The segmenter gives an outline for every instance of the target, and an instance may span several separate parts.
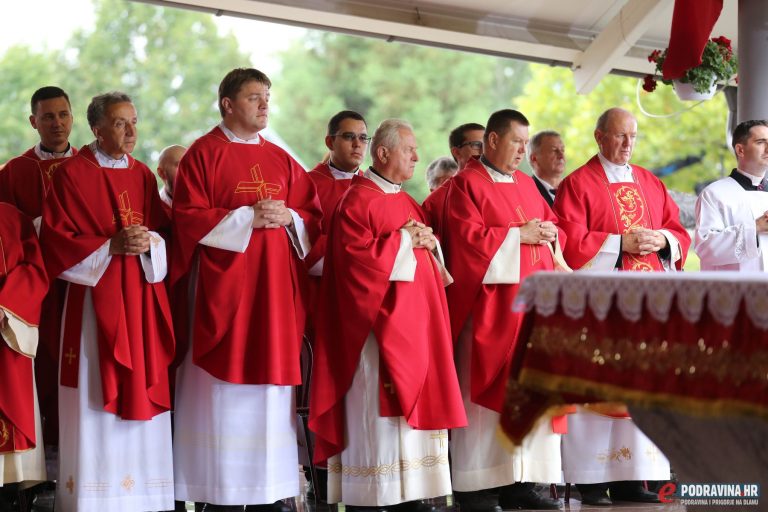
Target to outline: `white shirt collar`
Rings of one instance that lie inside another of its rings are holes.
[[[610,161],[600,153],[598,153],[598,157],[603,168],[610,183],[629,182],[634,182],[631,167],[627,164],[619,165]]]
[[[758,177],[745,172],[737,168],[736,167],[736,172],[750,179],[753,186],[757,186],[760,185],[765,176],[765,174],[762,176]]]
[[[35,154],[42,160],[48,160],[62,158],[71,157],[73,154],[73,146],[70,144],[67,150],[63,152],[51,152],[43,150],[40,143],[35,145],[34,150]]]
[[[553,200],[555,196],[552,190],[556,190],[550,184],[539,177],[534,172],[531,176],[541,184],[545,189]]]
[[[231,142],[237,143],[248,144],[261,144],[262,140],[261,135],[257,134],[255,138],[251,139],[241,139],[236,135],[228,128],[224,125],[223,120],[218,126]]]
[[[337,168],[333,164],[329,159],[328,166],[331,173],[335,179],[340,180],[346,179],[350,179],[358,173],[359,169],[352,172],[347,172]]]
[[[514,176],[514,172],[510,175],[499,172],[487,166],[485,163],[481,162],[481,163],[494,183],[516,183],[516,180]]]
[[[125,154],[119,159],[115,159],[103,152],[98,146],[97,141],[93,141],[89,146],[100,166],[108,168],[128,168],[129,162],[127,154]]]
[[[163,186],[159,192],[159,195],[162,201],[169,206],[172,206],[172,199],[170,195],[168,193],[167,187]]]
[[[401,185],[392,183],[381,177],[369,168],[364,172],[363,176],[369,179],[381,188],[381,190],[387,194],[392,194],[397,193],[401,191]]]

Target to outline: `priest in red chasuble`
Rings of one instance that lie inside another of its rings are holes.
[[[569,235],[564,254],[569,265],[576,270],[676,271],[682,269],[690,243],[690,237],[679,221],[678,209],[662,182],[646,169],[630,163],[637,135],[637,121],[631,113],[619,108],[611,108],[598,117],[594,134],[599,150],[588,162],[565,178],[558,188],[554,206],[561,228]],[[578,484],[583,504],[609,506],[613,500],[649,502],[659,501],[657,495],[644,489],[640,480],[666,480],[670,476],[668,460],[624,413],[613,417],[581,411],[569,417],[569,434],[563,438],[563,462],[566,481]],[[599,461],[599,454],[612,452],[617,446],[624,447],[631,457]]]
[[[442,264],[439,246],[418,205],[401,187],[411,177],[418,158],[416,142],[411,126],[405,121],[394,119],[384,121],[377,129],[371,144],[372,166],[361,176],[354,176],[350,187],[338,205],[331,224],[323,276],[315,353],[309,425],[316,434],[316,460],[328,460],[328,503],[344,502],[349,510],[372,510],[404,503],[403,510],[430,508],[419,500],[451,494],[446,430],[467,424],[454,367],[447,306],[443,286],[451,281]],[[393,471],[380,471],[387,467],[399,468]]]
[[[58,167],[68,158],[76,154],[78,150],[68,142],[74,120],[68,94],[57,86],[44,86],[35,91],[31,97],[29,123],[38,133],[40,141],[21,155],[9,161],[0,172],[0,200],[14,205],[31,219],[39,233],[44,199],[50,188],[52,178]],[[41,412],[44,422],[46,445],[56,445],[58,436],[57,400],[58,386],[56,381],[61,317],[64,293],[66,286],[62,281],[52,280],[49,292],[43,302],[39,332],[40,348],[35,359],[35,373]]]
[[[190,275],[191,347],[177,374],[175,425],[175,486],[177,499],[209,504],[207,510],[247,505],[268,511],[285,507],[280,500],[300,494],[293,387],[301,382],[300,353],[305,324],[306,267],[303,261],[318,234],[321,214],[314,184],[305,171],[286,151],[264,139],[260,133],[268,123],[271,80],[257,69],[234,69],[225,76],[219,87],[218,105],[223,121],[192,144],[180,162],[173,201],[174,243],[171,281],[175,283],[185,275]]]
[[[529,121],[516,110],[501,110],[491,115],[486,125],[481,158],[470,160],[461,172],[451,180],[445,210],[446,227],[444,235],[450,271],[456,282],[447,289],[453,336],[457,341],[457,367],[470,426],[452,431],[451,449],[453,485],[462,510],[481,512],[512,508],[558,509],[558,502],[535,493],[534,482],[556,482],[560,480],[560,437],[550,421],[542,421],[514,452],[509,452],[499,443],[496,434],[522,315],[511,310],[520,282],[534,271],[567,269],[560,251],[567,241],[556,223],[556,217],[539,193],[532,179],[517,169],[527,150]],[[498,503],[482,490],[501,486]]]
[[[46,476],[40,416],[37,410],[33,371],[33,362],[38,346],[38,324],[40,317],[42,300],[48,290],[48,282],[35,230],[30,219],[12,205],[0,201],[0,488],[15,482],[45,480]],[[4,504],[1,496],[0,505]]]
[[[310,276],[309,287],[310,307],[308,311],[308,332],[314,329],[314,315],[317,309],[317,298],[319,291],[320,280],[323,270],[327,239],[333,213],[339,200],[350,186],[353,177],[362,174],[360,167],[364,159],[367,147],[371,139],[368,133],[365,119],[357,112],[346,110],[334,115],[329,121],[325,140],[325,144],[329,151],[329,158],[327,162],[319,163],[308,173],[315,185],[323,214],[322,231],[305,260]]]
[[[112,92],[93,97],[86,114],[95,139],[57,169],[43,211],[41,243],[48,276],[68,282],[62,328],[59,398],[60,410],[60,458],[56,502],[57,510],[85,512],[111,510],[155,511],[173,509],[173,478],[168,367],[174,355],[174,340],[169,305],[163,280],[167,272],[164,233],[171,227],[159,197],[155,177],[146,165],[129,156],[137,143],[137,111],[128,94]]]

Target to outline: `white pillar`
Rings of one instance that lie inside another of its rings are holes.
[[[754,119],[768,119],[768,67],[766,61],[768,54],[768,4],[763,0],[739,0],[738,7],[738,48],[739,68],[738,75],[739,79],[738,92],[738,122]]]

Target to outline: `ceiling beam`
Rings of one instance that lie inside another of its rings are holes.
[[[604,76],[613,70],[620,68],[619,61],[624,60],[627,53],[647,30],[653,22],[658,20],[658,16],[667,6],[663,0],[630,0],[606,26],[588,47],[575,59],[573,69],[576,90],[580,94],[586,94],[592,91]],[[643,67],[649,68],[647,62]]]

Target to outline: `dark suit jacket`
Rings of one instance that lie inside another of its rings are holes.
[[[539,178],[534,175],[532,177],[539,191],[543,197],[547,202],[552,209],[554,201],[548,191],[547,187],[542,182]]]

